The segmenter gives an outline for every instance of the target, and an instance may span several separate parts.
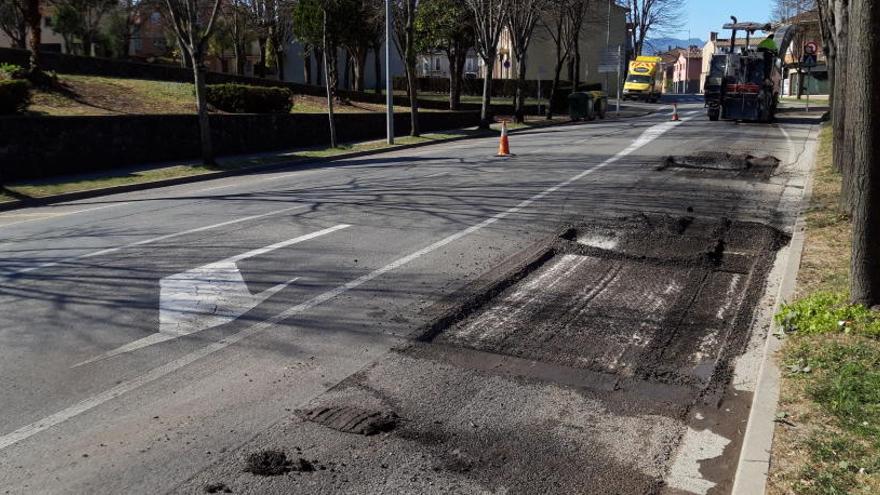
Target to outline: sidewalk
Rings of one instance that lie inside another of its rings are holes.
[[[494,124],[491,131],[480,130],[476,127],[424,134],[418,137],[404,136],[395,137],[395,145],[387,145],[385,140],[345,143],[335,148],[321,147],[303,148],[220,157],[216,167],[207,167],[197,160],[191,160],[149,164],[90,173],[19,182],[0,186],[0,211],[55,203],[105,195],[175,185],[295,166],[313,165],[331,162],[394,150],[413,148],[443,142],[495,135],[500,129],[500,124]],[[508,126],[511,133],[552,125],[561,125],[570,123],[567,115],[557,115],[551,121],[541,116],[528,116],[525,125],[512,124]],[[631,118],[646,116],[659,110],[662,106],[650,110],[621,106],[620,117],[615,117],[613,111],[609,112],[608,120]]]

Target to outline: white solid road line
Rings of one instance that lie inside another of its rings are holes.
[[[295,281],[298,277],[276,285],[258,294],[251,294],[236,264],[240,261],[348,228],[347,223],[334,226],[287,240],[163,278],[160,282],[159,325],[158,332],[132,342],[72,366],[74,368],[140,349],[228,323],[238,318]]]
[[[0,228],[41,220],[54,218],[76,214],[94,211],[112,207],[125,205],[131,202],[122,202],[120,203],[114,203],[101,206],[66,212],[48,212],[44,213],[36,212],[16,212],[0,215],[0,220],[8,218],[14,219],[18,217],[29,216],[27,217],[33,216],[38,218],[30,218],[18,221],[7,223],[0,223]],[[60,205],[64,206],[68,205]]]
[[[260,214],[187,230],[164,235],[152,238],[134,242],[115,247],[98,250],[80,255],[63,258],[55,261],[41,263],[36,265],[18,269],[5,273],[0,273],[0,280],[14,277],[19,275],[54,266],[79,260],[113,253],[128,248],[145,245],[177,237],[209,230],[282,213],[307,207],[304,205],[300,205]]]
[[[320,294],[273,317],[255,324],[238,332],[149,371],[141,376],[122,382],[107,390],[0,437],[0,450],[4,449],[151,382],[166,376],[202,358],[217,352],[336,297],[472,233],[480,230],[502,219],[518,212],[548,195],[633,153],[676,126],[680,122],[665,122],[648,128],[636,140],[623,150],[606,160],[534,195],[509,209],[494,215],[480,222],[342,285]]]

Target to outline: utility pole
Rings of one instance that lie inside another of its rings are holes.
[[[610,38],[611,16],[612,0],[608,0],[608,6],[606,20],[606,31],[605,56],[606,58],[609,51],[610,45]],[[609,86],[609,80],[608,71],[605,74],[605,83],[604,88],[607,93]]]
[[[623,62],[622,55],[622,46],[618,44],[618,52],[617,75],[617,86],[616,109],[616,116],[619,117],[620,111],[621,87],[621,71]]]
[[[392,15],[391,0],[385,0],[385,55],[386,61],[385,66],[386,88],[386,122],[387,144],[394,144],[394,123],[393,100],[393,86],[391,64],[392,57],[391,52],[392,40],[391,27]]]
[[[689,28],[688,33],[686,52],[685,57],[685,70],[684,85],[685,89],[683,93],[688,95],[689,91],[689,65],[691,50],[690,48],[691,32]]]

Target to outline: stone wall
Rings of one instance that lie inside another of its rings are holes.
[[[91,172],[132,165],[177,160],[197,159],[200,155],[196,115],[121,115],[117,116],[28,117],[14,116],[0,117],[0,181],[10,181]],[[228,155],[330,144],[326,114],[292,114],[274,115],[238,114],[238,115],[210,115],[214,147],[218,155]],[[337,135],[341,142],[381,139],[385,136],[385,115],[380,113],[337,114]],[[480,116],[473,112],[422,112],[419,121],[422,132],[428,132],[476,126]],[[395,135],[407,135],[410,131],[410,114],[395,114]]]

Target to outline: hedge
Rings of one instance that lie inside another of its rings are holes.
[[[292,98],[292,93],[288,88],[255,86],[239,84],[219,84],[207,86],[207,100],[210,105],[222,111],[233,113],[290,113],[293,105]]]
[[[0,80],[0,114],[13,114],[23,111],[27,106],[30,101],[30,85],[27,80]]]

